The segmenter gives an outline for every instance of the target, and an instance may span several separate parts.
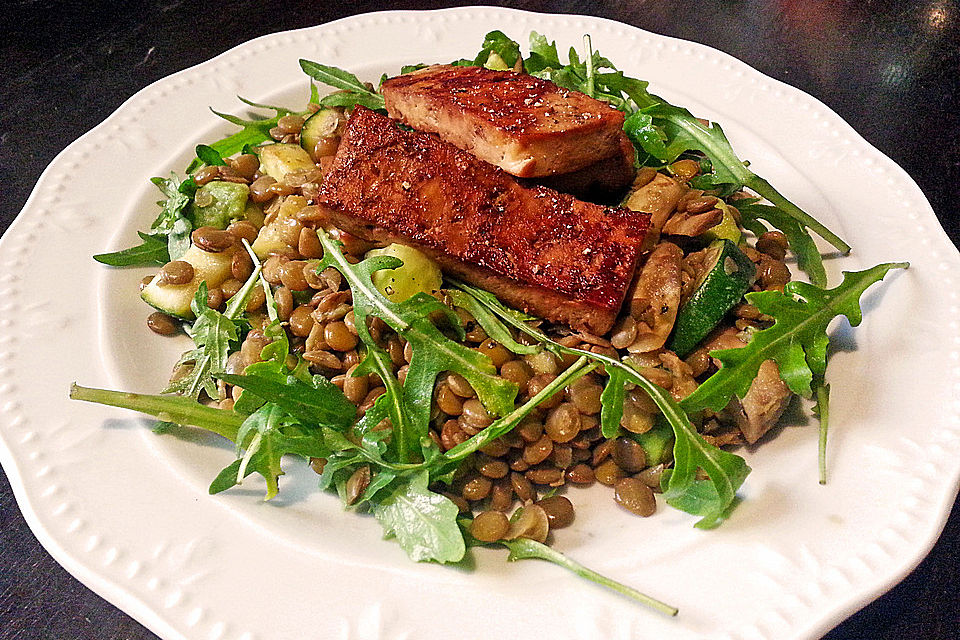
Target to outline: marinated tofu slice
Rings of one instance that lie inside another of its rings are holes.
[[[577,196],[598,195],[622,191],[631,184],[636,176],[635,159],[636,153],[633,144],[625,134],[621,134],[620,153],[573,172],[533,179],[537,183],[564,193],[569,193]]]
[[[381,87],[389,115],[415,129],[432,133],[517,177],[529,178],[571,173],[619,154],[624,115],[606,103],[527,74],[473,67],[436,65],[386,80]]]
[[[373,242],[398,242],[413,246],[428,254],[448,273],[486,289],[513,306],[545,318],[597,334],[605,334],[612,325],[630,285],[649,218],[646,214],[588,203],[540,186],[525,187],[507,173],[430,134],[401,130],[393,120],[358,106],[348,121],[340,146],[321,186],[318,202],[338,227]]]

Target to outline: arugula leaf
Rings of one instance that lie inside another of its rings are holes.
[[[702,517],[695,526],[699,528],[710,528],[718,526],[736,500],[736,492],[751,470],[740,457],[722,450],[706,442],[691,423],[686,413],[667,391],[649,381],[627,364],[613,358],[583,350],[565,347],[553,341],[540,331],[522,323],[518,323],[520,329],[544,344],[552,343],[557,352],[574,354],[604,366],[608,375],[617,378],[617,382],[632,383],[643,389],[655,403],[673,430],[675,438],[673,472],[665,476],[664,493],[669,505]],[[474,297],[504,321],[514,313],[487,292]],[[606,428],[608,434],[618,428],[622,405],[607,409]],[[604,392],[608,402],[620,395],[609,383]],[[697,469],[702,469],[708,477],[705,481],[697,479]],[[476,289],[467,285],[460,285],[461,289],[472,295]],[[448,456],[457,451],[456,447],[447,452]]]
[[[656,404],[674,431],[673,468],[664,472],[662,483],[664,497],[668,504],[683,511],[703,517],[694,526],[703,529],[714,528],[721,523],[735,503],[737,490],[752,470],[741,457],[706,442],[691,423],[686,413],[667,391],[643,377],[626,365],[620,364],[626,380],[642,388]],[[697,479],[698,468],[706,474],[706,479]]]
[[[439,313],[462,332],[458,318],[451,309],[436,299],[421,293],[399,303],[388,300],[372,283],[372,274],[378,270],[397,267],[402,263],[394,257],[380,256],[368,258],[354,265],[349,262],[341,251],[341,244],[318,228],[318,235],[324,248],[324,254],[317,271],[332,267],[342,273],[352,292],[356,327],[361,339],[367,347],[367,352],[358,370],[362,373],[377,372],[384,381],[390,403],[390,415],[394,431],[393,445],[397,448],[400,462],[409,462],[428,433],[429,413],[436,378],[443,370],[458,373],[468,380],[487,409],[498,416],[513,411],[517,390],[516,385],[497,376],[497,371],[488,357],[445,336],[430,319],[430,314]],[[395,382],[389,357],[372,339],[365,323],[370,316],[377,316],[412,345],[413,356],[402,388]]]
[[[279,490],[278,477],[284,474],[281,464],[282,455],[292,454],[307,458],[327,456],[330,450],[325,445],[321,429],[314,425],[308,428],[293,421],[284,409],[270,401],[245,419],[238,431],[236,440],[238,459],[221,471],[211,484],[208,492],[215,494],[237,485],[247,476],[256,472],[263,476],[268,486],[264,500],[274,498]]]
[[[457,289],[451,289],[446,292],[453,304],[468,311],[481,326],[489,337],[499,343],[514,354],[523,355],[532,354],[538,352],[538,347],[531,345],[524,345],[517,342],[509,330],[484,306],[471,296],[464,292]]]
[[[637,106],[652,117],[655,124],[660,127],[669,141],[668,156],[686,151],[699,151],[705,153],[712,163],[715,183],[729,184],[748,188],[768,200],[804,227],[811,229],[843,253],[850,252],[850,246],[822,224],[779,193],[769,182],[752,172],[743,161],[739,160],[719,124],[715,123],[704,124],[687,110],[673,105],[633,84],[625,90]],[[660,159],[671,162],[677,156]]]
[[[143,241],[141,244],[130,248],[115,252],[93,255],[94,260],[107,265],[116,267],[125,266],[161,266],[170,261],[167,245],[167,238],[162,234],[148,234],[138,231],[138,234]]]
[[[457,562],[463,558],[465,547],[463,536],[457,523],[458,507],[446,497],[428,490],[428,473],[424,471],[411,477],[409,481],[397,488],[373,507],[373,513],[385,530],[386,535],[394,535],[405,552],[415,561]]]
[[[578,90],[609,102],[632,118],[624,127],[634,143],[660,163],[670,163],[687,151],[703,152],[710,159],[713,172],[709,182],[715,185],[730,185],[734,188],[747,187],[766,199],[805,228],[811,229],[843,253],[849,252],[850,246],[819,222],[788,200],[763,178],[755,174],[738,158],[720,126],[714,122],[705,124],[686,110],[648,92],[646,82],[625,76],[610,61],[591,49],[587,41],[587,56],[582,62],[572,49],[566,65],[560,62],[556,46],[534,31],[530,33],[530,55],[524,62],[525,69],[533,75],[548,79],[563,87]],[[596,73],[599,68],[610,68],[614,72]]]
[[[273,140],[268,131],[276,126],[280,118],[295,112],[286,108],[256,103],[238,96],[239,101],[256,108],[272,110],[275,115],[269,118],[261,117],[248,120],[232,115],[209,109],[217,116],[241,128],[241,130],[209,145],[201,145],[215,152],[222,158],[232,156],[243,151],[249,147]],[[197,157],[186,167],[186,173],[192,173],[206,162],[202,158]]]
[[[322,376],[314,376],[309,383],[299,380],[293,376],[286,376],[284,382],[279,382],[260,375],[237,375],[218,373],[213,377],[250,391],[263,398],[270,398],[270,401],[304,424],[318,424],[346,428],[353,424],[357,408],[350,402],[339,388]]]
[[[743,225],[756,233],[763,226],[756,227],[760,220],[765,220],[785,235],[791,248],[797,257],[799,268],[809,276],[811,283],[819,287],[824,287],[828,283],[821,255],[813,239],[809,234],[804,226],[775,206],[759,204],[754,199],[746,201],[734,201],[735,206],[740,213]]]
[[[382,102],[382,97],[371,96],[365,93],[343,92],[336,92],[324,96],[320,101],[320,105],[324,107],[341,107],[347,109],[351,109],[358,105],[373,109],[384,109]]]
[[[179,178],[175,173],[171,173],[170,178],[153,177],[150,181],[157,186],[166,199],[157,203],[161,206],[161,212],[151,225],[151,230],[167,236],[167,251],[171,260],[179,259],[189,248],[192,225],[184,214],[187,208],[192,201],[197,187],[195,182],[191,177],[181,182]]]
[[[639,109],[627,117],[624,123],[624,131],[637,148],[641,149],[654,158],[662,162],[674,154],[673,150],[668,150],[666,145],[667,139],[662,129],[653,124],[653,116]]]
[[[200,144],[195,149],[196,157],[205,164],[211,166],[225,166],[226,163],[220,153],[211,146]]]
[[[521,56],[519,44],[498,30],[487,33],[483,42],[482,48],[473,61],[473,66],[482,66],[492,69],[504,70],[513,68]]]
[[[243,286],[229,301],[223,314],[206,306],[208,292],[206,281],[201,284],[191,304],[196,319],[188,332],[196,345],[195,349],[189,350],[182,355],[175,367],[192,365],[188,374],[170,383],[162,393],[178,393],[197,399],[202,390],[212,399],[218,398],[217,388],[213,376],[222,372],[225,368],[231,341],[237,341],[239,337],[238,327],[235,322],[245,308],[247,301],[259,279],[262,268],[259,262],[255,262],[255,268]]]
[[[549,69],[561,69],[563,66],[559,59],[559,54],[555,42],[550,42],[543,36],[532,30],[529,36],[529,43],[530,55],[524,62],[524,66],[528,73],[540,72]]]
[[[170,422],[181,425],[199,427],[235,441],[244,417],[232,411],[202,405],[192,399],[180,396],[140,394],[84,387],[73,383],[68,396],[72,399],[133,410],[153,416],[164,422]]]
[[[674,616],[678,615],[678,609],[628,586],[613,580],[590,569],[546,545],[527,538],[518,538],[513,540],[502,540],[497,543],[509,549],[508,561],[517,561],[525,559],[540,559],[550,562],[594,583],[614,590],[632,599],[669,616]]]
[[[166,233],[171,231],[177,219],[182,216],[184,211],[190,203],[193,193],[189,193],[186,186],[189,182],[193,182],[192,178],[182,182],[176,174],[171,171],[170,178],[154,177],[150,181],[159,188],[165,199],[157,203],[161,206],[161,211],[151,225],[151,230]]]
[[[538,406],[579,378],[594,370],[598,365],[594,363],[588,363],[586,358],[582,356],[577,361],[561,373],[530,400],[492,423],[487,427],[465,441],[448,450],[443,456],[444,460],[458,461],[463,459],[494,440],[508,433]]]
[[[623,416],[623,409],[625,398],[625,376],[621,369],[613,367],[607,371],[609,377],[600,398],[601,406],[601,433],[604,438],[611,439],[617,437],[620,431],[620,422]]]
[[[755,333],[746,347],[711,352],[723,366],[681,402],[688,414],[707,409],[720,412],[734,395],[744,397],[763,362],[772,358],[777,364],[782,379],[794,393],[810,398],[813,376],[822,377],[826,369],[827,325],[838,315],[845,315],[852,326],[858,326],[863,318],[858,299],[869,286],[882,280],[890,269],[908,268],[908,262],[880,264],[859,272],[843,272],[843,283],[832,289],[821,289],[807,283],[796,281],[787,284],[783,293],[776,291],[753,292],[746,295],[747,300],[762,312],[775,318],[775,325]]]
[[[373,109],[385,109],[385,103],[382,95],[370,89],[359,80],[356,75],[338,68],[302,59],[299,62],[302,69],[307,75],[321,83],[331,86],[344,92],[343,94],[332,94],[321,99],[320,104],[324,106],[351,106],[358,104]]]
[[[816,385],[815,392],[816,402],[815,411],[819,421],[818,454],[819,484],[825,485],[827,481],[826,456],[826,451],[829,417],[829,399],[830,385],[821,383]]]
[[[180,216],[174,223],[172,228],[167,236],[167,248],[168,254],[171,260],[177,260],[183,256],[189,249],[192,243],[191,236],[192,228],[192,224],[186,217]]]

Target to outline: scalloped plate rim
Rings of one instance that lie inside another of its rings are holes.
[[[43,527],[27,492],[27,483],[20,465],[5,441],[0,438],[0,456],[17,500],[31,529],[51,555],[71,573],[98,593],[130,613],[151,629],[165,637],[186,638],[152,606],[109,579],[62,547],[56,535]],[[43,173],[21,212],[3,235],[5,240],[19,232],[24,216],[29,214],[54,167],[80,142],[95,136],[121,114],[144,92],[180,76],[190,75],[200,68],[231,57],[238,51],[258,42],[268,41],[283,34],[324,29],[336,24],[365,19],[374,14],[360,14],[317,26],[262,36],[237,46],[207,61],[172,74],[142,89],[121,104],[114,113],[58,154]],[[960,484],[960,467],[957,467],[951,490],[949,483],[943,486],[938,522],[930,522],[926,531],[924,548],[908,558],[891,577],[874,585],[870,595],[861,597],[859,603],[832,611],[833,615],[818,621],[817,630],[824,631],[898,582],[919,563],[936,541],[947,519],[952,503],[949,495],[955,495]],[[821,102],[796,88],[763,75],[734,57],[706,46],[645,31],[656,38],[695,46],[719,55],[743,66],[767,83],[772,83],[816,103],[846,128],[846,134],[899,174],[898,178],[912,188],[926,205],[925,198],[906,172],[865,140],[850,126]],[[379,11],[380,15],[401,15],[424,16],[482,10],[497,14],[549,15],[529,12],[488,7],[465,7],[422,12],[406,11]],[[585,16],[566,16],[548,15],[552,18],[599,20],[621,28],[635,28],[612,20]],[[932,232],[956,254],[943,229],[936,223]],[[928,203],[929,216],[936,220]]]

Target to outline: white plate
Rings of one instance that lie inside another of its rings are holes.
[[[913,181],[818,101],[712,49],[600,19],[471,8],[424,13],[400,12],[365,15],[255,40],[140,91],[105,122],[66,149],[44,173],[24,210],[3,239],[0,260],[0,457],[28,521],[42,543],[71,573],[165,638],[415,638],[484,637],[623,638],[814,638],[901,579],[929,549],[944,524],[960,475],[960,330],[960,259]],[[183,167],[197,141],[215,139],[230,130],[206,110],[238,111],[237,94],[259,102],[303,103],[307,83],[296,62],[302,57],[350,68],[371,81],[407,62],[449,60],[474,53],[486,32],[496,27],[523,41],[532,28],[569,47],[592,33],[594,45],[630,74],[650,80],[655,91],[723,124],[735,147],[788,195],[851,242],[854,254],[828,263],[829,275],[890,260],[910,260],[911,270],[892,274],[865,297],[866,322],[854,331],[839,322],[829,376],[833,386],[829,485],[816,484],[816,426],[803,418],[747,457],[753,469],[732,518],[715,531],[693,530],[693,518],[665,507],[651,519],[637,519],[616,508],[605,487],[573,492],[579,510],[575,526],[557,534],[557,547],[594,568],[681,607],[678,619],[665,618],[544,563],[504,564],[504,553],[484,550],[473,571],[410,563],[396,544],[382,541],[374,519],[343,513],[334,497],[310,491],[315,478],[301,466],[284,480],[280,499],[264,504],[256,486],[209,498],[206,485],[232,454],[213,440],[198,444],[154,435],[133,414],[67,400],[69,382],[155,392],[184,341],[158,339],[143,328],[146,312],[133,293],[143,272],[101,268],[89,258],[95,252],[129,245],[153,216],[156,193],[147,178]]]

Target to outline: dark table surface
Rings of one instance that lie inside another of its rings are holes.
[[[960,244],[960,42],[960,2],[952,0],[619,0],[613,2],[573,1],[496,3],[503,6],[538,11],[591,14],[619,20],[651,31],[704,43],[736,56],[762,72],[808,92],[834,109],[870,142],[901,165],[917,181],[955,244]],[[460,4],[437,2],[250,1],[219,2],[170,0],[146,2],[24,0],[4,3],[4,35],[0,43],[0,230],[5,230],[22,207],[41,171],[64,146],[103,120],[134,92],[169,74],[201,62],[258,35],[322,23],[357,13],[387,9],[430,9]],[[0,471],[0,640],[154,638],[149,631],[78,583],[39,546],[17,509],[7,478]],[[899,585],[832,631],[826,638],[886,640],[960,638],[960,600],[958,593],[960,510],[956,506],[938,543],[920,566]]]

